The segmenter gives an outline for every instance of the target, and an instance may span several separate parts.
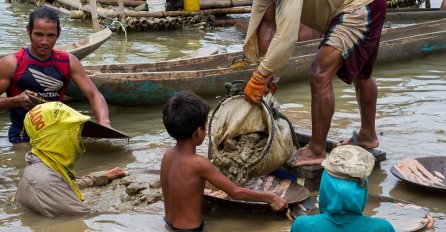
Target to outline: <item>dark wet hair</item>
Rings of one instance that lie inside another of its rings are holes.
[[[35,20],[38,19],[46,19],[55,22],[57,25],[57,36],[59,36],[61,31],[60,22],[59,15],[58,17],[58,12],[50,8],[42,6],[37,8],[30,14],[28,24],[26,29],[30,31],[28,32],[32,32]]]
[[[185,140],[191,138],[194,131],[200,127],[205,128],[210,108],[209,104],[204,100],[191,91],[182,91],[177,93],[169,99],[163,109],[163,123],[167,131],[174,139],[179,140]]]

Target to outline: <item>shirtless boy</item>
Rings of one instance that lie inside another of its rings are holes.
[[[208,115],[210,108],[209,104],[193,93],[188,91],[178,93],[170,99],[164,107],[163,112],[163,122],[168,133],[177,141],[176,145],[167,149],[164,155],[161,165],[161,181],[165,210],[165,220],[171,230],[180,231],[203,231],[202,210],[202,201],[204,193],[205,182],[208,181],[218,188],[224,191],[233,199],[267,202],[274,211],[279,211],[287,207],[286,202],[278,196],[272,193],[261,193],[237,186],[217,170],[209,160],[203,156],[196,154],[196,147],[202,143],[206,135],[206,126]]]

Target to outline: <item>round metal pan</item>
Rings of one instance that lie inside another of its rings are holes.
[[[286,200],[289,205],[295,204],[299,202],[303,201],[309,197],[309,191],[304,187],[295,183],[294,183],[287,179],[283,179],[276,177],[272,175],[264,175],[266,176],[257,177],[250,180],[245,186],[247,188],[255,191],[264,192],[272,192]],[[269,205],[264,202],[256,202],[236,200],[231,198],[225,193],[211,184],[207,182],[205,188],[204,194],[205,198],[211,202],[227,206],[239,208],[256,209],[268,209]]]
[[[407,162],[408,160],[403,160],[393,165],[390,170],[393,175],[405,182],[419,186],[431,189],[445,191],[446,189],[446,156],[439,156],[435,157],[429,157],[417,158],[413,160],[409,160],[411,162]],[[414,166],[418,164],[422,166],[417,166],[415,174],[411,172],[408,174],[409,169],[415,170]]]

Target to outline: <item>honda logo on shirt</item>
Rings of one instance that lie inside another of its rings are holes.
[[[44,88],[44,91],[57,91],[62,87],[64,83],[63,82],[52,77],[34,69],[30,68],[29,69],[35,79],[39,84],[41,86]]]

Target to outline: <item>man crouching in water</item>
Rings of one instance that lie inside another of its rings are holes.
[[[85,199],[80,191],[82,188],[104,185],[115,179],[128,175],[128,171],[118,167],[105,171],[93,173],[89,175],[81,177],[75,177],[74,168],[85,151],[84,147],[81,140],[81,133],[84,123],[90,120],[90,117],[82,114],[60,102],[50,102],[35,106],[32,110],[27,113],[24,120],[24,126],[29,137],[32,150],[26,154],[25,159],[28,165],[24,170],[23,175],[18,185],[14,202],[16,206],[27,208],[43,215],[50,217],[70,215],[78,215],[90,213],[91,209],[81,202]]]

